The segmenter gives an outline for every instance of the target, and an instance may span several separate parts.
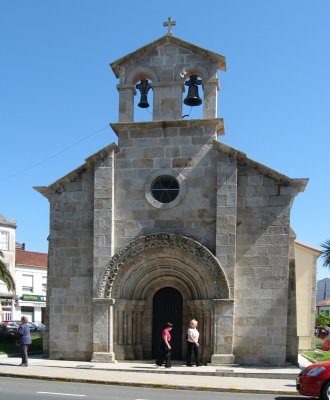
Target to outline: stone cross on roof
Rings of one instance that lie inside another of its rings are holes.
[[[172,21],[172,18],[170,17],[168,17],[168,21],[163,23],[163,26],[166,27],[166,26],[168,27],[168,31],[167,34],[169,35],[173,35],[172,30],[172,26],[176,26],[176,21]]]

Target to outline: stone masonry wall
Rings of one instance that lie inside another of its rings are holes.
[[[94,270],[93,271],[93,290],[94,288],[93,298],[97,297],[97,293],[100,281],[103,277],[104,271],[104,267],[109,261],[113,254],[113,220],[114,216],[113,203],[114,201],[113,196],[114,186],[113,188],[114,172],[114,152],[111,152],[110,154],[97,162],[94,167],[94,238],[93,261]]]
[[[216,207],[217,211],[216,232],[216,256],[225,272],[228,282],[230,290],[230,298],[234,299],[234,277],[235,269],[236,247],[237,208],[237,160],[223,153],[219,152],[217,166],[217,202]]]
[[[141,79],[149,79],[151,83],[153,92],[153,105],[152,110],[153,116],[153,120],[180,120],[182,116],[182,108],[183,92],[186,97],[187,90],[183,83],[184,79],[188,78],[190,74],[194,73],[201,77],[203,81],[204,93],[200,85],[200,96],[206,100],[203,105],[204,111],[204,118],[214,118],[216,114],[217,102],[216,98],[217,90],[217,63],[211,58],[194,53],[186,48],[180,46],[167,43],[155,48],[147,54],[137,59],[136,58],[121,67],[120,82],[118,89],[120,93],[119,112],[119,121],[125,122],[134,120],[134,111],[133,102],[138,103],[140,96],[138,91],[133,90],[135,83]],[[135,101],[132,97],[136,92]]]
[[[288,290],[289,266],[289,243],[290,205],[293,191],[291,187],[282,185],[255,169],[247,166],[240,166],[238,177],[237,247],[235,281],[234,353],[236,362],[243,364],[262,364],[283,365],[286,360]]]
[[[50,196],[50,227],[49,250],[48,289],[49,327],[49,357],[56,359],[72,359],[89,360],[92,352],[92,297],[93,251],[93,170],[91,169],[75,177],[73,181],[65,183]]]
[[[94,239],[93,261],[94,265],[93,276],[93,295],[94,299],[98,297],[99,284],[105,272],[105,267],[109,261],[113,254],[113,249],[114,245],[113,241],[114,197],[113,199],[114,185],[114,162],[115,156],[113,150],[108,156],[100,160],[95,164],[94,171]],[[96,353],[110,352],[109,341],[109,330],[111,322],[109,319],[109,304],[94,301],[93,306],[93,357],[96,358]]]
[[[215,249],[215,219],[216,215],[215,206],[216,181],[215,152],[212,148],[212,143],[215,137],[215,126],[204,126],[203,121],[199,124],[183,126],[181,120],[179,127],[173,126],[164,128],[160,126],[148,129],[136,128],[120,132],[119,137],[119,145],[120,151],[116,156],[115,191],[115,252],[126,245],[134,238],[151,233],[166,232],[189,236],[203,244],[214,253]],[[177,206],[170,208],[156,208],[145,198],[148,191],[145,186],[157,175],[170,174],[176,176],[180,173],[182,200]]]
[[[133,62],[127,64],[121,71],[120,82],[123,83],[127,83],[131,81],[130,76],[139,64],[143,69],[146,66],[150,66],[155,73],[159,81],[163,82],[176,80],[180,73],[183,66],[196,66],[197,69],[200,68],[206,69],[208,76],[212,77],[216,77],[217,71],[217,66],[215,62],[191,51],[186,48],[171,44],[165,44],[158,47],[153,51],[137,60],[135,58]]]

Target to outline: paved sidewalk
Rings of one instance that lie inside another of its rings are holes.
[[[11,357],[0,359],[0,376],[20,377],[25,378],[66,381],[133,386],[145,386],[162,388],[219,391],[227,391],[253,393],[297,394],[295,387],[295,377],[300,371],[298,367],[276,368],[267,368],[208,366],[190,368],[179,364],[174,364],[171,369],[155,368],[151,362],[120,362],[114,364],[55,360],[46,359],[36,356],[31,356],[29,362],[29,367],[20,367],[20,358]],[[306,366],[310,363],[302,357],[299,357],[300,367]]]

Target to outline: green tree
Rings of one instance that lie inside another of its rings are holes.
[[[323,265],[325,267],[330,267],[330,240],[327,240],[321,244],[322,251],[321,252],[321,257],[322,257],[324,262]]]
[[[7,267],[3,260],[1,258],[5,257],[4,256],[1,250],[0,252],[0,280],[4,282],[7,287],[8,291],[12,291],[15,292],[16,288],[15,289],[15,284],[14,280]]]
[[[321,312],[320,314],[316,316],[315,321],[315,325],[324,328],[328,326],[330,322],[330,318],[328,314],[324,312]]]

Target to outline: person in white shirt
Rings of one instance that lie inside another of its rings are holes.
[[[193,366],[192,361],[192,352],[194,352],[194,355],[196,366],[201,366],[201,364],[199,361],[199,355],[198,357],[199,349],[199,333],[197,329],[198,323],[195,319],[194,319],[190,321],[190,325],[187,332],[187,358],[186,365],[190,367]]]

